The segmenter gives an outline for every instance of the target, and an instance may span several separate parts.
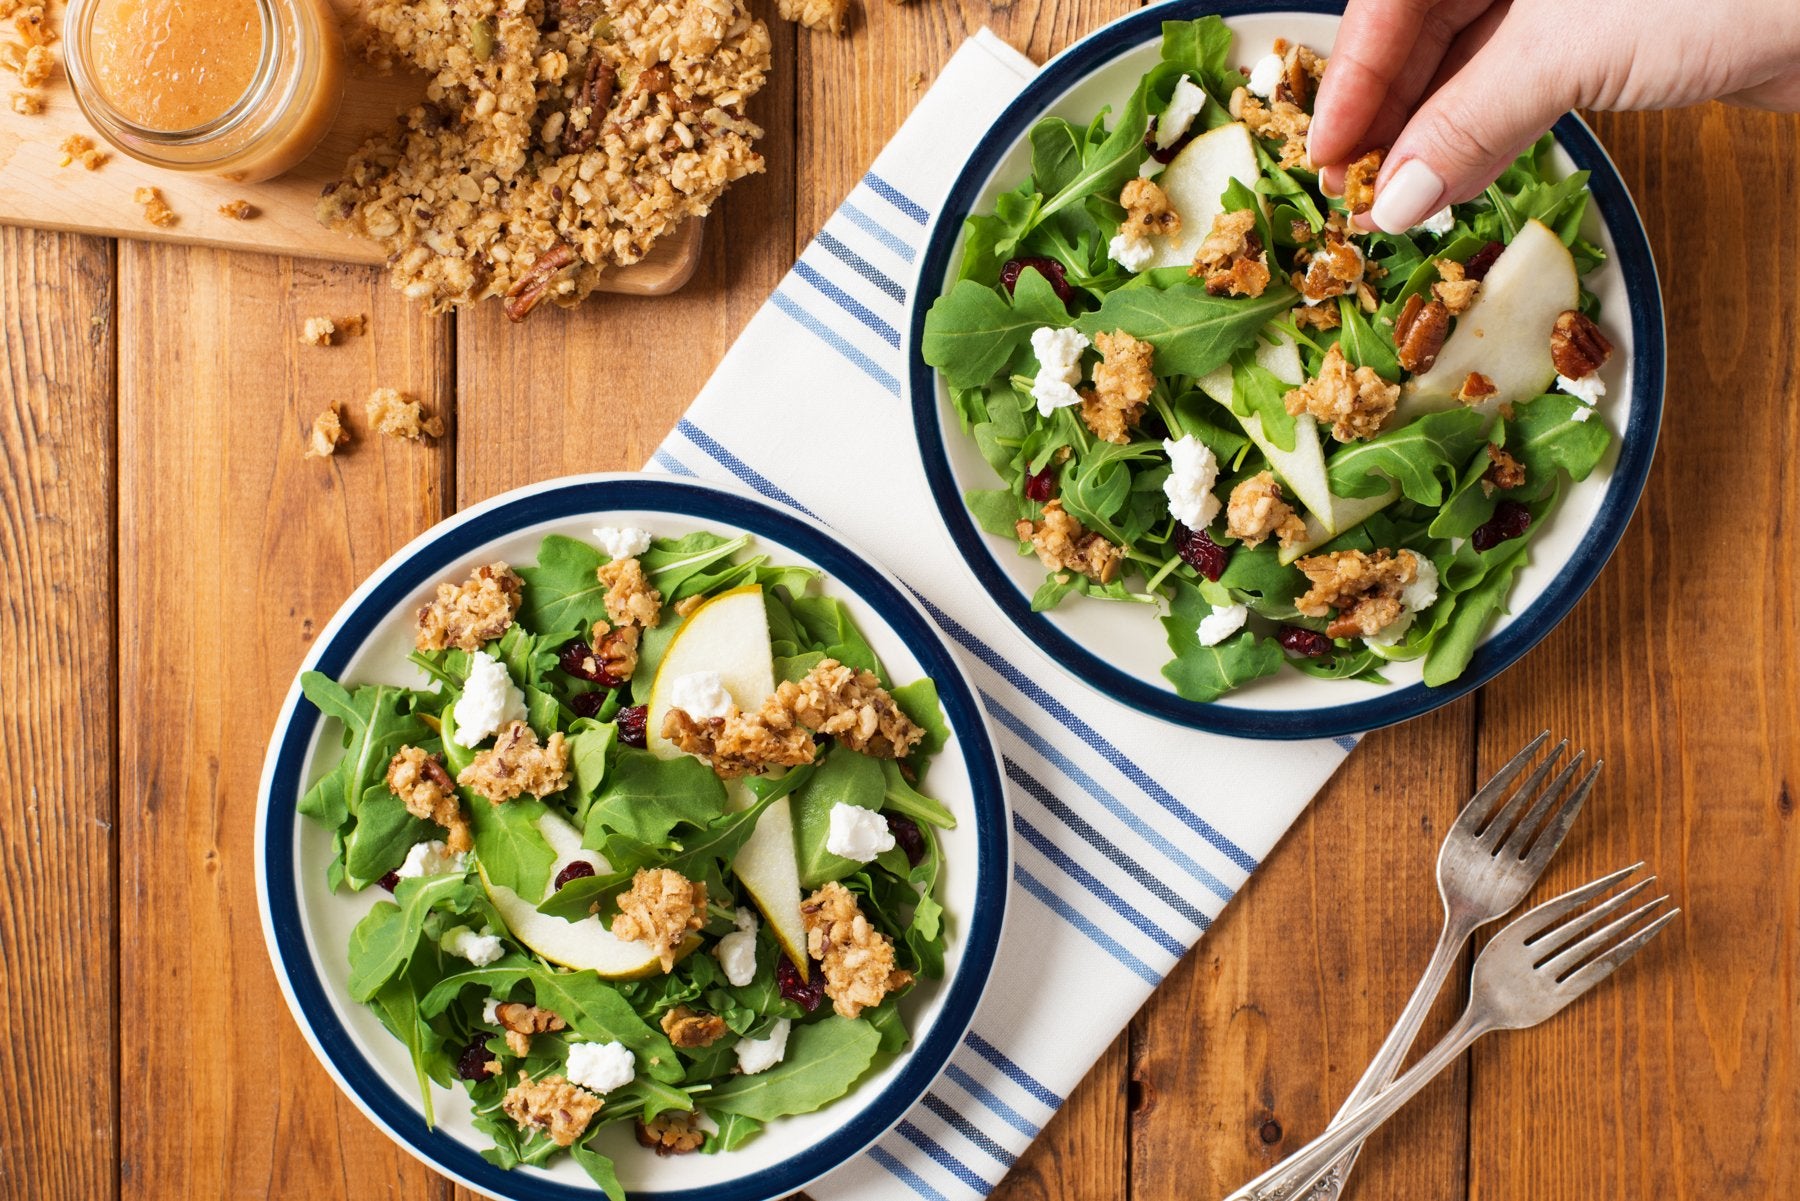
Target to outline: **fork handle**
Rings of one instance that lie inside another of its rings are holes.
[[[1406,1006],[1369,1065],[1332,1120],[1334,1128],[1366,1102],[1380,1093],[1394,1080],[1454,966],[1478,926],[1463,915],[1447,908],[1445,919],[1434,953]],[[1308,1201],[1337,1201],[1362,1149],[1359,1141],[1334,1162],[1312,1189]]]
[[[1227,1197],[1224,1201],[1294,1201],[1330,1170],[1338,1159],[1364,1141],[1373,1131],[1457,1059],[1474,1041],[1493,1028],[1465,1012],[1442,1040],[1391,1085],[1289,1157]]]

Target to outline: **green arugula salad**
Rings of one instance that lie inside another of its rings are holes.
[[[1031,605],[1047,611],[1075,595],[1141,604],[1160,614],[1172,656],[1162,671],[1180,696],[1204,702],[1288,667],[1315,677],[1382,682],[1385,662],[1420,659],[1424,682],[1441,686],[1462,674],[1559,498],[1600,464],[1612,437],[1597,407],[1611,346],[1597,324],[1598,302],[1582,281],[1606,256],[1580,232],[1590,199],[1584,171],[1561,176],[1547,135],[1476,199],[1443,210],[1404,234],[1361,231],[1383,155],[1375,150],[1349,167],[1340,197],[1327,196],[1305,156],[1311,104],[1328,63],[1306,47],[1278,42],[1248,71],[1231,66],[1233,34],[1217,16],[1164,24],[1160,57],[1116,114],[1103,109],[1084,126],[1049,116],[1029,132],[1031,174],[966,223],[957,277],[929,309],[920,350],[945,382],[959,421],[1003,486],[964,493],[976,523],[1040,559],[1047,571]]]
[[[463,1084],[496,1166],[540,1165],[566,1152],[614,1199],[624,1198],[613,1163],[595,1141],[607,1125],[630,1122],[638,1142],[660,1154],[731,1152],[773,1120],[826,1107],[910,1041],[898,1001],[919,980],[943,976],[948,928],[938,894],[941,830],[956,817],[926,790],[929,765],[949,736],[932,679],[893,682],[842,602],[820,593],[815,569],[779,565],[752,551],[752,538],[699,532],[667,540],[637,528],[601,527],[587,540],[547,536],[533,566],[488,565],[438,589],[416,617],[415,684],[344,684],[314,672],[301,678],[305,696],[343,727],[343,753],[304,795],[299,810],[333,832],[330,888],[379,896],[348,940],[349,989],[409,1051],[428,1124],[434,1123],[432,1085]]]

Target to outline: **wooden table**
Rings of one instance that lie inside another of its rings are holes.
[[[635,466],[654,447],[747,319],[917,99],[919,85],[982,22],[1041,59],[1128,6],[1120,0],[945,3],[874,4],[844,40],[778,27],[776,81],[759,101],[770,168],[720,205],[698,277],[672,300],[603,299],[511,328],[492,304],[447,320],[420,314],[371,269],[16,230],[0,231],[0,539],[10,595],[0,609],[0,989],[12,1011],[0,1052],[0,1198],[447,1198],[455,1190],[392,1145],[337,1091],[304,1044],[276,991],[256,912],[251,843],[258,770],[278,702],[311,638],[354,585],[392,550],[457,507],[556,473]],[[1223,919],[1113,1047],[997,1195],[1006,1198],[1215,1198],[1320,1130],[1379,1042],[1424,963],[1438,923],[1431,869],[1442,832],[1477,777],[1544,725],[1571,735],[1610,762],[1546,889],[1644,858],[1663,874],[1687,916],[1643,961],[1546,1029],[1489,1040],[1370,1146],[1356,1195],[1377,1200],[1789,1201],[1800,1194],[1800,970],[1800,554],[1800,353],[1800,125],[1717,106],[1681,114],[1602,118],[1597,126],[1642,205],[1668,293],[1671,383],[1660,455],[1633,526],[1595,589],[1544,644],[1474,699],[1368,739]],[[302,429],[329,397],[358,401],[374,384],[411,388],[450,417],[451,434],[431,448],[368,439],[330,462],[302,460]],[[303,317],[362,310],[373,332],[327,351],[298,343]]]

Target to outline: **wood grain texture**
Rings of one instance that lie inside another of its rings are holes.
[[[16,1020],[0,1047],[0,1078],[12,1084],[13,1100],[0,1107],[0,1196],[107,1197],[114,1195],[117,1136],[114,864],[116,801],[113,749],[108,729],[116,679],[110,646],[114,637],[114,303],[112,247],[98,239],[0,231],[0,556],[12,583],[0,620],[0,758],[14,767],[0,784],[0,861],[7,865],[0,895],[0,988],[16,1008],[80,1015],[79,1020]],[[51,1072],[89,1087],[79,1119],[55,1106],[19,1103],[19,1095]]]
[[[401,444],[367,434],[358,403],[373,382],[409,388],[439,407],[449,398],[448,342],[441,323],[403,304],[371,270],[183,248],[123,243],[120,252],[120,465],[119,481],[120,701],[120,995],[127,999],[120,1037],[122,1195],[128,1198],[294,1196],[418,1198],[447,1194],[438,1179],[381,1136],[334,1086],[286,1015],[265,950],[254,891],[253,825],[262,750],[282,699],[314,634],[369,570],[444,512],[451,447]],[[358,441],[328,461],[302,460],[303,429],[329,396],[345,397]],[[307,313],[367,311],[373,333],[329,350],[302,346],[296,331]]]

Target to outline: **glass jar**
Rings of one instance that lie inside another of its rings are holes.
[[[65,19],[65,64],[78,104],[99,134],[121,152],[157,167],[213,174],[244,183],[272,178],[299,163],[316,147],[335,119],[344,91],[344,50],[336,19],[324,0],[71,0]]]

